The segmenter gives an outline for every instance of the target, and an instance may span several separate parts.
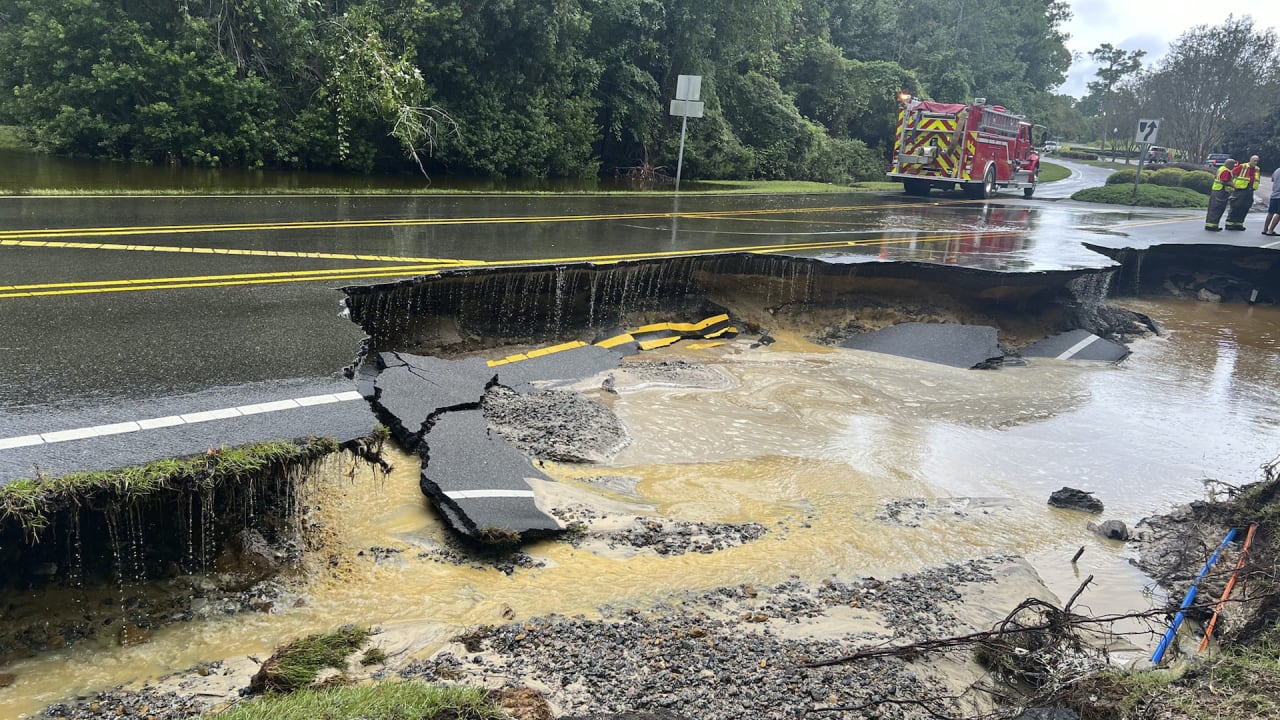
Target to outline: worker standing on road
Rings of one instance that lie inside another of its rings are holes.
[[[1234,189],[1234,169],[1237,163],[1234,159],[1227,159],[1220,168],[1216,171],[1209,202],[1205,225],[1205,229],[1211,231],[1222,231],[1219,223]]]
[[[1239,166],[1234,170],[1233,184],[1235,189],[1230,198],[1225,229],[1233,231],[1241,231],[1245,230],[1244,220],[1254,201],[1254,192],[1259,186],[1261,174],[1258,165],[1259,157],[1253,154],[1248,163]]]
[[[1264,222],[1264,227],[1261,234],[1271,236],[1277,236],[1276,227],[1280,222],[1280,167],[1277,167],[1272,176],[1271,181],[1272,183],[1268,209],[1268,214]]]

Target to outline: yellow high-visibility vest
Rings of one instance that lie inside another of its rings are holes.
[[[1258,168],[1250,164],[1245,164],[1237,167],[1233,180],[1233,184],[1236,189],[1257,189],[1259,182],[1259,175]]]
[[[1212,186],[1212,191],[1219,191],[1225,189],[1234,189],[1233,181],[1234,179],[1231,168],[1222,167],[1215,175],[1214,182]]]

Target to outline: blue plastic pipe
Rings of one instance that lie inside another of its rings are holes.
[[[1216,562],[1221,552],[1233,539],[1237,530],[1233,528],[1228,533],[1225,538],[1208,560],[1200,572],[1194,579],[1179,609],[1153,655],[1152,660],[1153,664],[1159,665],[1185,617],[1185,612],[1194,601],[1197,594],[1198,584]]]

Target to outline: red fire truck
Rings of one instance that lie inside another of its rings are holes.
[[[1032,147],[1032,126],[1023,116],[1012,114],[1001,106],[989,105],[981,97],[972,104],[947,104],[904,97],[899,113],[890,179],[902,181],[906,194],[924,196],[934,187],[948,189],[959,187],[970,198],[990,198],[999,188],[1022,189],[1025,197],[1032,198],[1038,181],[1039,157]]]

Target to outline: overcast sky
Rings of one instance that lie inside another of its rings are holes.
[[[1172,41],[1192,27],[1201,24],[1212,26],[1222,24],[1229,14],[1252,17],[1256,28],[1280,28],[1280,0],[1242,0],[1238,2],[1217,2],[1208,0],[1069,0],[1074,16],[1064,29],[1071,35],[1066,45],[1073,54],[1073,61],[1066,83],[1057,91],[1078,97],[1086,93],[1086,83],[1095,78],[1095,67],[1087,53],[1105,42],[1129,50],[1147,50],[1144,61],[1148,66],[1165,52]]]

